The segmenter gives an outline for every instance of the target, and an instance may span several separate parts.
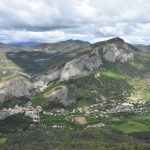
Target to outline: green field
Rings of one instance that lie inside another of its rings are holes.
[[[101,74],[110,78],[119,79],[124,79],[124,76],[121,74],[117,72],[109,71],[102,71]]]
[[[4,138],[0,138],[0,145],[3,144],[5,144],[7,142],[7,138],[3,137]]]
[[[110,123],[112,127],[121,131],[124,131],[122,132],[129,134],[127,133],[140,132],[150,132],[150,113],[147,113],[143,114],[134,115],[126,116],[117,116],[113,117],[110,119]]]

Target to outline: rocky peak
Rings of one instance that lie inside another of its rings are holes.
[[[117,38],[113,38],[106,41],[104,42],[115,43],[125,43],[125,41],[119,37],[115,37]]]
[[[98,50],[101,55],[101,57],[102,57],[107,61],[114,62],[118,61],[120,62],[124,62],[130,59],[133,59],[133,54],[131,46],[122,39],[120,38],[115,38],[105,41],[99,42],[92,45],[92,48],[96,49],[97,50]]]
[[[45,93],[44,97],[48,100],[51,101],[55,101],[64,105],[64,106],[68,106],[71,102],[72,104],[72,101],[69,101],[68,98],[68,88],[65,86],[61,86],[59,87],[55,90],[49,93],[50,92]]]
[[[124,40],[118,37],[117,37],[115,38],[114,38],[104,41],[97,42],[91,45],[93,49],[94,48],[101,46],[99,47],[109,44],[123,44],[126,42]]]

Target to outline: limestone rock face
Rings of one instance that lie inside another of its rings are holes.
[[[68,80],[74,78],[79,78],[85,76],[87,76],[88,75],[90,70],[96,68],[98,68],[102,63],[100,56],[98,52],[99,51],[94,51],[89,55],[84,55],[71,61],[67,63],[66,64],[63,70],[62,71],[60,78],[61,81]]]
[[[41,79],[42,80],[37,80],[37,81],[33,83],[33,85],[35,88],[36,89],[40,88],[45,86],[45,82]]]
[[[122,46],[120,47],[116,44],[112,43],[114,44],[110,44],[109,47],[110,48],[104,47],[103,48],[103,58],[108,61],[113,62],[119,61],[124,63],[126,61],[130,59],[133,59],[133,54],[130,48],[127,44],[122,44]]]
[[[5,88],[4,86],[1,90],[0,88],[0,102],[3,103],[3,102],[8,100],[9,97],[21,97],[21,96],[29,98],[33,96],[35,91],[35,90],[32,84],[29,80],[23,78],[19,78],[17,79],[13,79],[8,82]]]
[[[60,103],[64,105],[64,106],[68,106],[71,102],[72,104],[72,102],[68,100],[68,88],[65,86],[60,86],[62,87],[58,87],[60,88],[50,93],[46,93],[45,96],[46,99],[50,101],[55,101]]]
[[[8,95],[10,96],[21,97],[21,96],[30,97],[32,94],[33,87],[31,83],[32,82],[27,81],[29,80],[22,79],[18,79],[16,80],[12,80],[9,84],[6,89]]]
[[[51,81],[55,80],[56,79],[60,78],[61,72],[62,72],[62,68],[54,71],[52,71],[45,76],[45,82],[48,83]]]
[[[49,71],[46,75],[43,75],[37,78],[36,80],[37,81],[33,83],[35,89],[40,88],[45,86],[50,82],[56,79],[60,78],[61,72],[62,72],[62,68],[57,70],[53,70]]]

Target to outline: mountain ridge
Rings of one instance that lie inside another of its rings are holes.
[[[105,61],[113,62],[113,63],[117,61],[120,62],[124,63],[125,62],[129,59],[133,59],[133,54],[130,47],[121,39],[119,38],[116,38],[100,43],[100,47],[96,42],[97,48],[94,44],[94,49],[92,44],[88,46],[87,45],[87,44],[82,45],[82,47],[78,46],[77,49],[80,47],[83,49],[77,51],[75,56],[68,59],[64,58],[62,60],[63,64],[59,66],[55,64],[57,68],[52,68],[50,72],[52,72],[46,75],[42,75],[38,77],[38,81],[35,82],[32,87],[30,86],[31,89],[34,89],[34,85],[37,88],[47,87],[49,83],[53,81],[53,80],[60,79],[60,81],[63,81],[73,79],[77,79],[86,76],[90,74],[91,70],[98,68],[103,65],[103,63],[102,59],[105,59]],[[50,60],[51,65],[51,67],[54,62],[53,59],[51,61],[51,57],[55,57],[54,56],[55,53],[50,54],[50,58],[49,56],[49,52],[51,52],[51,48],[50,51],[46,53],[30,52],[21,51],[16,53],[7,53],[7,57],[13,61],[18,65],[20,66],[23,61],[23,66],[24,65],[27,65],[24,67],[31,67],[31,63],[33,66],[34,70],[36,68],[34,67],[42,64],[43,65],[41,61]],[[61,47],[62,49],[61,44],[65,43],[65,46],[69,44],[69,48],[72,44],[70,46],[70,42],[59,42],[59,43],[44,45],[46,48],[52,45],[56,45],[54,48],[58,46],[59,44],[58,51],[56,48],[56,58],[58,57],[61,61],[61,57],[67,56],[69,51],[70,54],[74,53],[74,49],[69,50],[68,49],[66,54],[65,50],[63,53],[59,47]],[[41,51],[43,51],[43,45],[42,48],[39,44],[38,48],[41,47]],[[41,53],[45,54],[43,58],[41,58]],[[35,55],[39,56],[34,60],[34,55]],[[78,45],[78,42],[73,44]],[[26,60],[27,57],[27,61],[25,61],[24,62],[24,58]],[[59,70],[63,70],[60,73]],[[12,91],[12,97],[13,95],[13,89]],[[13,57],[16,55],[18,57]],[[44,66],[41,66],[45,68],[45,64]],[[20,59],[20,62],[17,60]],[[33,63],[30,61],[33,60]],[[3,95],[7,95],[8,94],[3,94]],[[29,58],[30,60],[28,60],[28,56]],[[41,72],[41,68],[39,71]],[[29,52],[29,55],[25,55],[28,54]],[[15,84],[14,87],[16,88]],[[34,62],[35,65],[33,65]],[[15,93],[15,88],[14,91]],[[6,92],[7,93],[7,89]]]

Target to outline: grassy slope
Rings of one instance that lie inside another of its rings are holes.
[[[1,81],[6,80],[11,77],[15,75],[15,73],[21,71],[21,70],[16,64],[11,61],[12,60],[7,59],[6,54],[7,53],[0,52],[0,81],[3,82]]]
[[[131,133],[135,132],[139,132],[139,134],[143,132],[150,132],[150,113],[146,113],[142,114],[138,114],[125,116],[121,115],[115,115],[111,117],[109,122],[110,126],[114,127],[116,129],[123,131],[123,132],[128,134]]]

